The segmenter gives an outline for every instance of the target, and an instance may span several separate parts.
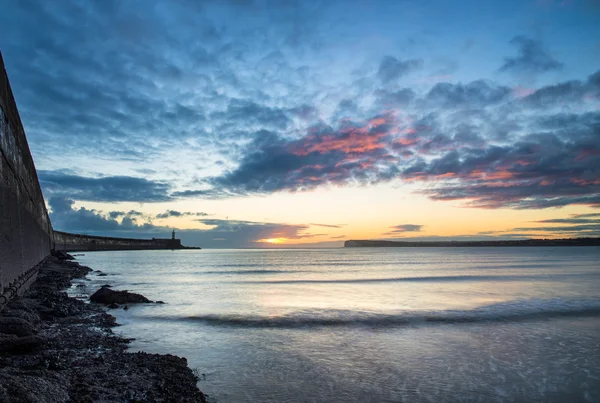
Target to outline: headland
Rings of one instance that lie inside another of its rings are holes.
[[[475,241],[398,241],[376,240],[349,240],[344,242],[344,247],[348,248],[353,247],[508,247],[561,246],[600,246],[600,238],[568,238],[564,239],[536,239],[514,240],[497,240]]]

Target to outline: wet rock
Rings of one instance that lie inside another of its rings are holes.
[[[42,347],[46,341],[45,338],[38,335],[27,336],[21,337],[17,337],[13,335],[15,337],[9,338],[0,338],[0,352],[5,353],[10,353],[14,354],[19,353],[24,353],[33,351]]]
[[[108,288],[112,288],[113,286],[109,284],[105,284],[100,287],[104,288],[106,287]]]
[[[166,303],[160,300],[159,300],[154,302],[157,304],[164,304]]]
[[[107,304],[116,303],[120,304],[133,303],[148,303],[153,302],[142,295],[134,293],[128,292],[127,290],[119,291],[112,290],[111,288],[106,287],[102,287],[89,297],[92,302]]]
[[[39,315],[34,311],[30,311],[22,309],[11,309],[1,313],[1,317],[15,317],[23,319],[33,324],[39,323],[40,319]]]
[[[56,371],[45,371],[35,374],[30,371],[24,370],[20,370],[10,373],[0,373],[0,402],[67,402],[72,401],[69,397],[68,388],[68,382],[65,375],[56,373]]]
[[[119,308],[119,304],[118,304],[114,302],[112,303],[107,307],[111,309],[115,309]]]
[[[65,252],[61,251],[54,251],[53,250],[52,255],[62,261],[65,260],[75,260],[75,258],[71,255]]]
[[[105,273],[100,273],[97,275],[103,277],[108,275]]]
[[[12,334],[20,337],[25,336],[29,336],[35,334],[35,330],[32,324],[28,321],[24,319],[16,317],[0,317],[0,332],[7,334]]]

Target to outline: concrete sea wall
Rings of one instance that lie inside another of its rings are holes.
[[[55,249],[69,251],[164,249],[179,249],[183,248],[179,239],[138,239],[116,238],[71,234],[53,230],[26,137],[9,82],[2,57],[0,52],[0,306],[35,280],[38,265]]]
[[[32,280],[35,273],[34,267],[48,256],[53,246],[53,232],[33,161],[5,69],[3,60],[0,53],[0,295],[7,293],[12,294]]]

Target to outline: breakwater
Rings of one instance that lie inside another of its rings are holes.
[[[141,250],[164,249],[184,249],[179,239],[165,239],[161,238],[143,239],[108,237],[74,234],[58,231],[54,231],[54,241],[56,250],[73,251],[89,251],[112,250]]]

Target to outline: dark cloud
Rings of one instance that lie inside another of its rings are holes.
[[[584,103],[588,100],[594,102],[600,101],[600,70],[591,75],[584,81],[574,80],[541,87],[528,96],[524,97],[522,101],[525,106],[536,108],[549,108],[557,106],[562,107],[570,107]]]
[[[549,71],[561,69],[564,65],[552,57],[544,48],[541,42],[524,36],[516,36],[509,42],[518,48],[518,55],[515,57],[505,58],[505,62],[499,70],[503,71],[519,73],[543,73]]]
[[[351,181],[366,183],[393,178],[397,171],[392,163],[395,158],[387,148],[392,141],[395,133],[393,125],[394,116],[389,115],[375,117],[366,122],[360,123],[344,122],[341,127],[316,126],[312,128],[307,136],[297,140],[286,140],[273,133],[261,133],[248,147],[248,151],[242,158],[237,168],[209,181],[213,188],[228,191],[235,194],[266,193],[283,190],[304,190],[331,183],[343,183]]]
[[[571,216],[574,218],[583,218],[596,217],[600,217],[600,213],[588,213],[584,214],[575,214]]]
[[[535,221],[538,223],[566,224],[595,224],[600,231],[600,218],[592,219],[594,218],[579,218],[573,217],[571,218],[562,218],[550,219]]]
[[[377,76],[384,83],[389,83],[409,73],[422,67],[424,62],[420,59],[412,59],[403,61],[399,60],[392,56],[385,56],[380,64]]]
[[[49,171],[39,170],[38,176],[46,197],[60,196],[67,197],[77,200],[103,202],[162,202],[172,200],[168,194],[169,188],[167,184],[136,177],[122,176],[112,176],[95,178],[79,176],[65,173],[60,171]]]
[[[264,128],[270,128],[282,130],[290,124],[291,120],[288,115],[289,111],[283,110],[279,108],[260,105],[255,102],[248,100],[234,98],[230,102],[226,111],[213,114],[212,118],[217,118],[225,121],[229,124],[235,122],[246,125],[250,124],[254,124]]]
[[[53,227],[57,230],[95,235],[140,238],[169,237],[173,227],[157,226],[148,221],[149,217],[140,217],[134,212],[112,212],[108,216],[99,211],[83,208],[74,208],[74,201],[68,198],[54,197],[49,200]],[[197,219],[209,229],[194,229],[178,230],[177,234],[185,245],[192,246],[230,248],[265,247],[270,244],[258,241],[276,238],[283,238],[295,240],[312,238],[326,234],[309,234],[305,232],[310,226],[273,223],[262,223],[247,221],[215,219]],[[114,220],[114,216],[122,217],[121,221]]]
[[[418,161],[404,170],[402,176],[408,181],[429,181],[435,184],[421,192],[436,200],[464,200],[469,206],[489,208],[501,208],[534,209],[563,206],[573,204],[600,205],[600,169],[600,137],[597,132],[600,127],[600,113],[590,113],[552,132],[533,132],[511,145],[500,146],[488,145],[484,148],[472,147],[450,150],[428,161]]]
[[[343,120],[338,127],[315,125],[302,138],[286,139],[273,132],[262,131],[256,134],[243,153],[238,167],[206,181],[204,185],[211,189],[198,192],[210,197],[224,197],[233,195],[282,191],[300,191],[332,184],[367,184],[396,180],[431,184],[421,192],[435,200],[461,200],[471,207],[531,209],[565,206],[571,204],[597,205],[600,198],[600,171],[595,167],[600,166],[600,112],[532,115],[519,126],[486,110],[499,104],[512,114],[520,101],[510,97],[507,88],[480,81],[462,85],[449,84],[434,87],[423,102],[435,100],[437,104],[465,105],[469,107],[444,114],[431,111],[417,119],[394,113],[373,116],[370,120],[359,122]]]
[[[186,190],[173,192],[171,195],[174,197],[184,198],[191,197],[201,197],[210,199],[213,198],[219,198],[220,196],[224,197],[228,195],[234,196],[234,194],[228,194],[225,192],[221,192],[217,190],[211,189],[207,189],[205,190]]]
[[[376,90],[375,95],[377,98],[377,103],[386,109],[394,108],[405,107],[411,103],[416,97],[416,93],[411,89],[407,88],[404,88],[396,91],[380,90]]]
[[[392,230],[385,233],[384,235],[391,235],[409,232],[420,232],[423,227],[423,225],[411,224],[401,224],[394,226],[390,227]]]
[[[138,225],[136,222],[136,216],[141,216],[141,213],[134,211],[128,213],[124,212],[112,212],[106,216],[95,210],[82,207],[78,209],[73,207],[75,202],[71,199],[65,197],[56,196],[49,198],[49,204],[51,211],[50,216],[54,229],[59,230],[77,233],[90,234],[97,234],[101,233],[110,234],[115,232],[140,230],[151,231],[154,227],[150,224],[144,224]],[[115,218],[117,217],[123,217],[120,223]]]
[[[509,88],[504,86],[500,86],[488,81],[478,80],[465,85],[461,84],[453,84],[445,82],[436,84],[425,97],[425,101],[431,106],[435,106],[446,109],[450,109],[464,107],[484,107],[488,105],[496,104],[506,99],[513,91]]]
[[[577,233],[581,236],[584,236],[592,234],[596,235],[596,234],[600,235],[600,227],[597,223],[592,225],[574,225],[558,226],[536,227],[520,227],[512,229],[515,231],[538,232],[543,232],[555,234],[562,233]]]
[[[345,226],[343,225],[337,225],[325,224],[311,223],[308,225],[324,227],[329,228],[341,228]]]
[[[158,219],[163,219],[171,217],[177,217],[196,216],[208,216],[208,214],[203,212],[182,212],[174,210],[168,210],[163,213],[157,214],[155,217]]]

